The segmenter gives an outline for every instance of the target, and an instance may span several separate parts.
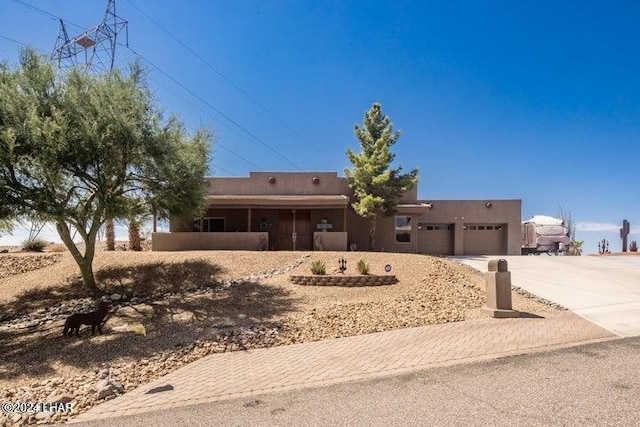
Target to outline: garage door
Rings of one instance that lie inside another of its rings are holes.
[[[506,255],[506,225],[502,224],[465,224],[464,235],[464,255]]]
[[[432,255],[454,255],[454,228],[453,224],[436,224],[420,223],[419,226],[418,236],[419,248],[420,253]]]

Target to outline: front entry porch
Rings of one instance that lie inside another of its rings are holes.
[[[191,226],[184,224],[181,229],[166,233],[152,233],[152,249],[159,251],[186,250],[272,250],[295,251],[330,250],[347,250],[346,207],[337,209],[321,209],[305,206],[296,206],[291,208],[251,207],[238,208],[218,208],[214,207],[207,209],[201,218],[196,218]]]

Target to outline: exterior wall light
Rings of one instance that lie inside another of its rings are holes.
[[[318,185],[320,181],[319,177],[315,176],[312,178],[312,182],[314,185]]]
[[[272,176],[271,175],[268,179],[268,183],[271,184],[275,184],[276,182],[276,178]]]
[[[487,208],[491,208],[493,206],[492,202],[487,202],[486,205]]]

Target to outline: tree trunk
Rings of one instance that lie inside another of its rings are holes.
[[[371,251],[375,251],[376,249],[375,235],[376,233],[376,216],[374,216],[370,218],[369,243],[369,250]]]
[[[95,241],[96,237],[95,233],[89,234],[85,240],[85,252],[84,257],[80,252],[71,237],[71,234],[68,225],[61,219],[56,221],[56,228],[61,239],[75,260],[80,270],[83,282],[85,288],[94,292],[98,290],[92,268],[92,264],[95,251]]]
[[[98,290],[96,283],[94,274],[92,269],[92,265],[87,262],[83,257],[81,260],[82,261],[76,260],[80,269],[83,282],[85,289],[96,291]]]
[[[138,225],[135,221],[131,220],[129,223],[128,232],[129,230],[129,249],[135,251],[140,251],[142,250],[141,246],[141,242]]]
[[[115,232],[113,218],[108,217],[106,220],[106,238],[107,250],[110,251],[114,251],[115,249]]]

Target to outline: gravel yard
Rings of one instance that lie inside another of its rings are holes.
[[[64,316],[51,314],[87,295],[82,289],[75,264],[69,254],[0,254],[0,396],[4,400],[54,401],[63,397],[72,402],[77,413],[210,353],[312,341],[410,327],[464,320],[484,316],[480,308],[484,305],[484,279],[476,271],[446,259],[412,254],[349,252],[244,252],[240,251],[172,252],[101,252],[96,253],[94,269],[103,291],[108,295],[118,292],[118,308],[105,326],[105,334],[92,337],[85,328],[79,338],[61,337]],[[292,274],[310,274],[311,260],[323,260],[329,275],[336,271],[341,257],[347,260],[347,274],[358,274],[355,265],[360,258],[371,265],[371,274],[384,274],[384,265],[390,265],[399,283],[387,286],[365,287],[316,287],[293,285],[287,278]],[[514,309],[539,315],[557,308],[531,298],[513,293]],[[142,323],[148,335],[116,332],[112,328],[125,324]],[[32,416],[10,420],[18,424],[38,421]],[[28,327],[21,319],[27,314],[38,321]],[[59,421],[65,418],[57,415],[47,421]]]

